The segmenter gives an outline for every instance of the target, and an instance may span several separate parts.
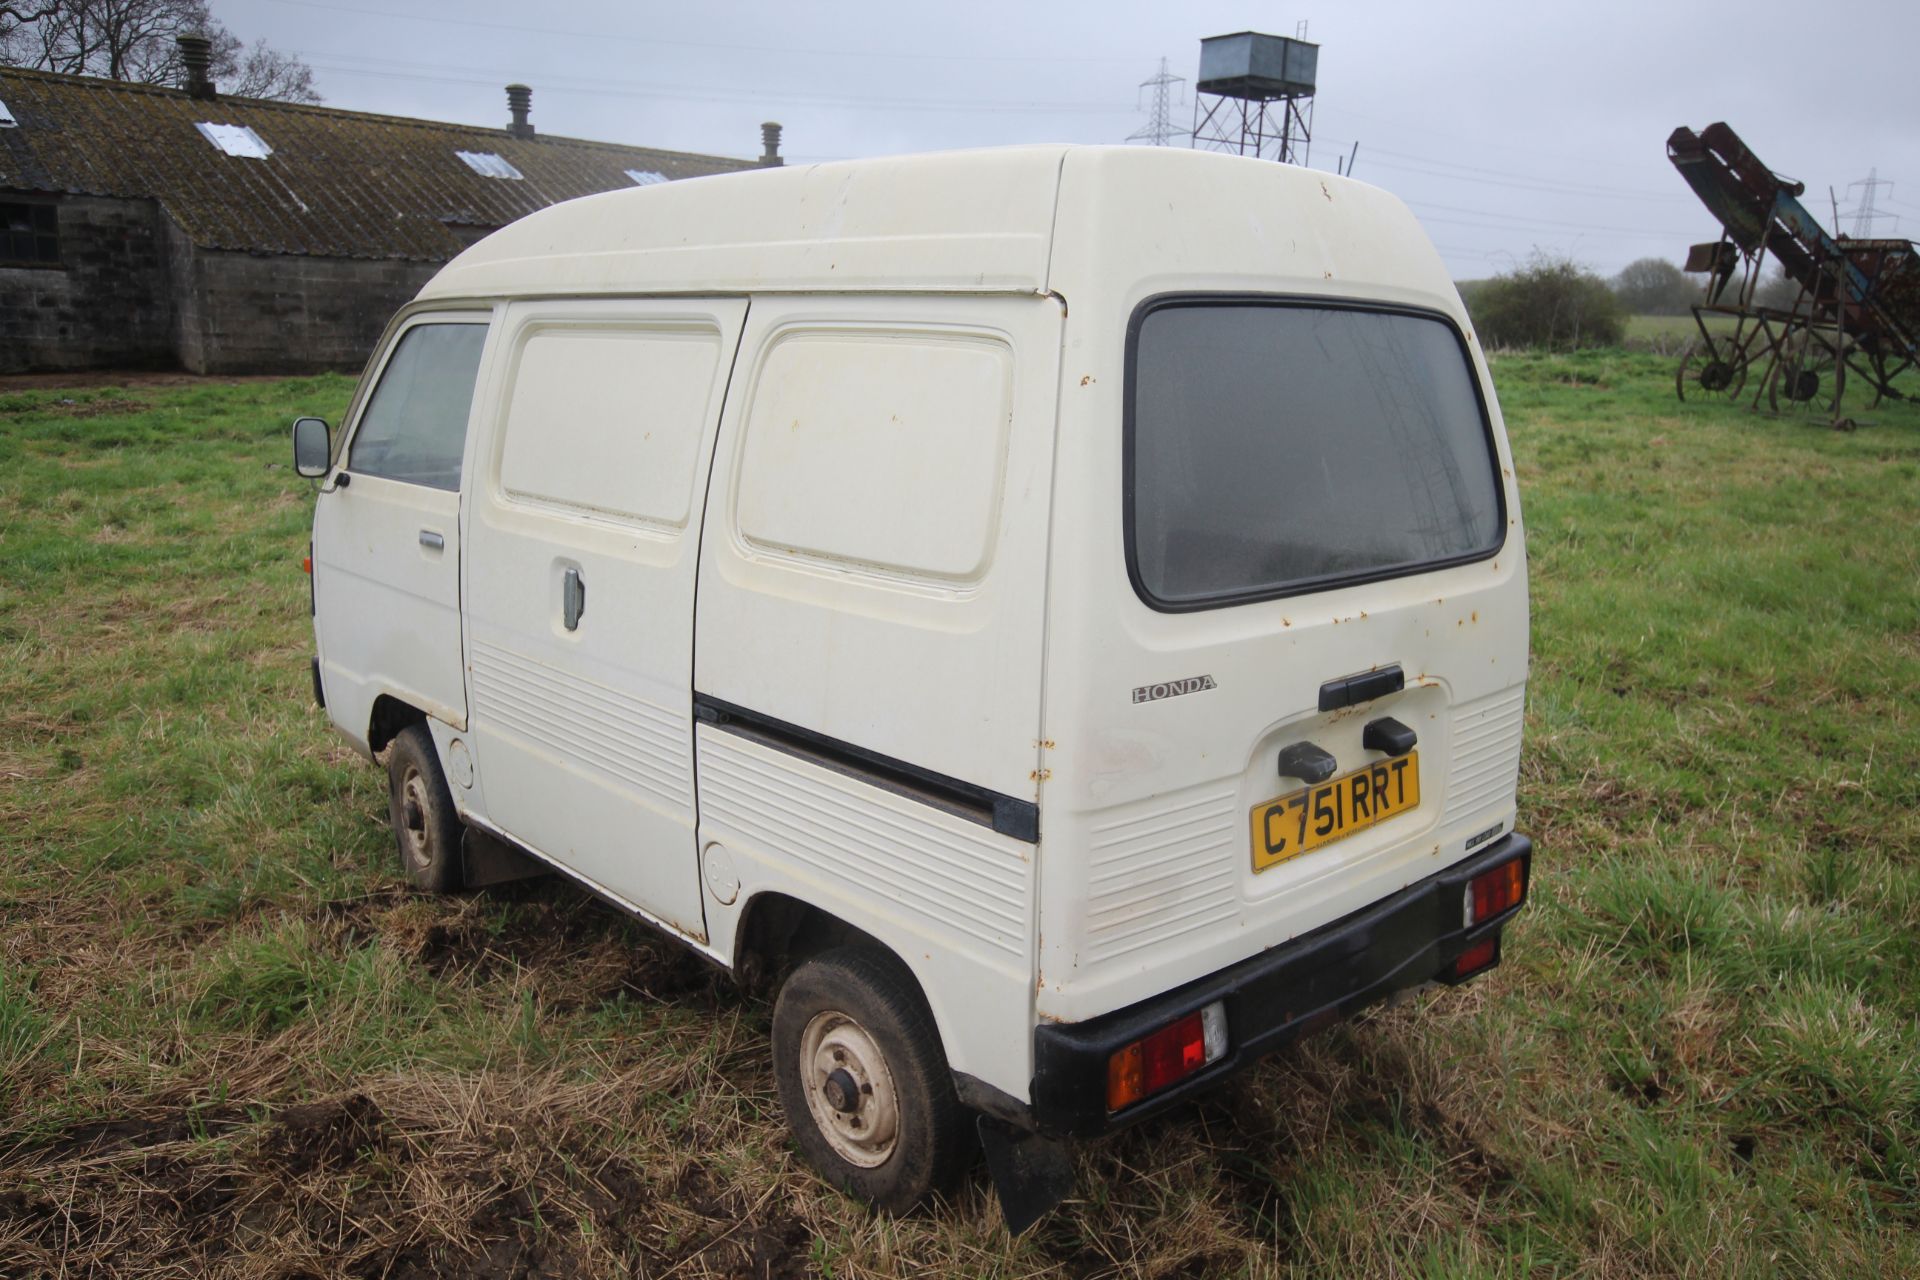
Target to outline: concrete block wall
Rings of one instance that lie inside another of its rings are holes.
[[[61,263],[55,268],[0,266],[0,373],[109,367],[130,368],[175,366],[175,328],[170,247],[164,228],[169,222],[151,200],[62,195],[56,201]],[[36,199],[8,194],[9,199]]]
[[[227,374],[359,371],[393,313],[413,297],[442,264],[391,259],[358,259],[256,254],[196,248],[153,200],[61,195],[57,200],[61,263],[56,267],[0,267],[0,373],[93,369],[183,368],[196,373]]]
[[[269,255],[202,249],[193,251],[190,281],[184,281],[180,362],[193,372],[226,374],[311,372],[333,369],[359,371],[394,312],[411,299],[442,264],[410,261]]]

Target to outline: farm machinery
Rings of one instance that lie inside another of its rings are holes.
[[[1840,406],[1851,384],[1864,380],[1875,404],[1901,395],[1892,383],[1920,361],[1920,259],[1911,240],[1831,237],[1798,199],[1805,186],[1768,170],[1725,123],[1715,123],[1698,132],[1677,127],[1667,141],[1668,158],[1724,229],[1719,240],[1691,246],[1685,270],[1707,276],[1704,298],[1691,308],[1699,333],[1686,350],[1675,376],[1680,398],[1703,396],[1739,400],[1751,385],[1751,408],[1765,398],[1774,411],[1799,410],[1826,417],[1836,427],[1851,426]],[[1789,307],[1760,303],[1761,272],[1770,253],[1799,292]]]

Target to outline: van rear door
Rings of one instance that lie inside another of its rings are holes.
[[[1510,829],[1526,660],[1526,596],[1516,513],[1490,399],[1464,336],[1445,314],[1411,307],[1325,299],[1173,294],[1142,303],[1128,326],[1119,512],[1126,570],[1103,609],[1116,621],[1096,639],[1075,637],[1093,604],[1071,602],[1087,574],[1056,570],[1055,652],[1083,652],[1095,681],[1052,667],[1047,737],[1063,743],[1043,806],[1050,853],[1041,901],[1080,907],[1043,918],[1042,1012],[1083,1018],[1140,997],[1142,976],[1162,990],[1312,930],[1457,861],[1494,829]],[[1062,838],[1081,856],[1058,857]]]

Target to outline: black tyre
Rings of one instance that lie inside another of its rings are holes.
[[[445,893],[461,888],[461,838],[463,830],[428,728],[423,724],[413,724],[402,730],[393,740],[389,753],[390,816],[403,873],[414,886],[428,892]]]
[[[850,947],[828,951],[802,964],[783,984],[775,1005],[772,1035],[775,1075],[782,1107],[802,1156],[833,1185],[888,1212],[904,1212],[952,1186],[972,1158],[976,1141],[970,1115],[957,1100],[940,1040],[914,980],[893,957],[870,948]]]

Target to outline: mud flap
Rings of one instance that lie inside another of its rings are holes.
[[[551,868],[507,843],[473,827],[466,827],[461,852],[463,888],[473,889],[551,874]]]
[[[1016,1236],[1024,1232],[1071,1193],[1074,1183],[1073,1165],[1067,1144],[1013,1127],[984,1114],[978,1118],[978,1128],[990,1172],[1009,1232]]]

